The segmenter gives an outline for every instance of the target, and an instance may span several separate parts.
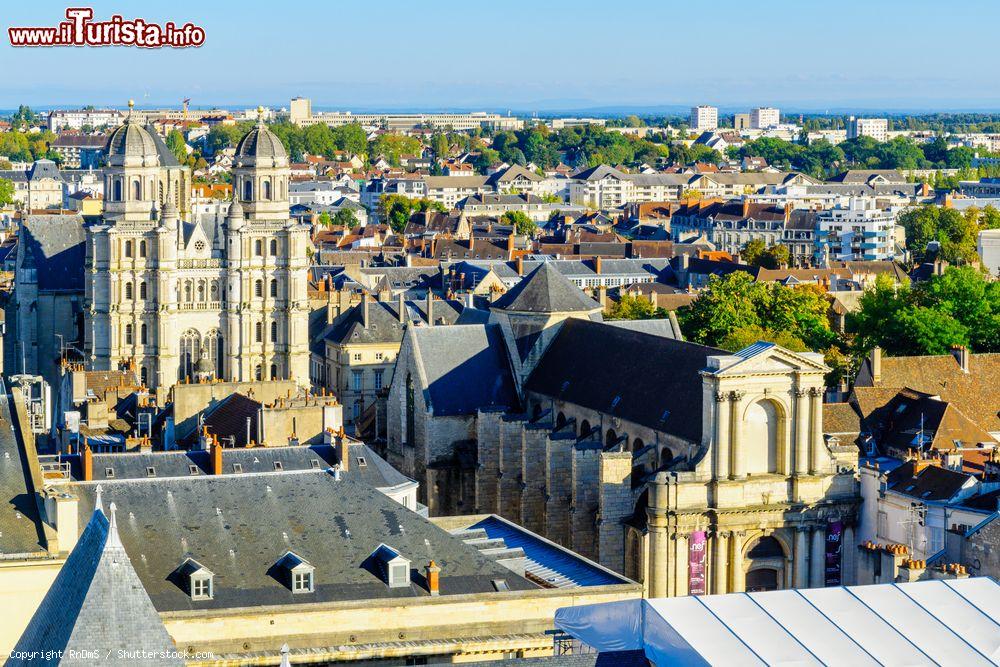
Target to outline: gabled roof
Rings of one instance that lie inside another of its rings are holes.
[[[30,255],[23,261],[32,260],[37,271],[38,288],[43,291],[74,290],[84,291],[84,264],[86,249],[86,240],[83,217],[78,215],[32,215],[27,217],[21,233],[24,243],[18,246]]]
[[[918,469],[917,463],[913,461],[908,461],[887,474],[887,485],[893,490],[912,497],[930,501],[941,500],[947,501],[953,498],[974,478],[970,475],[948,469],[935,465],[929,465]]]
[[[501,297],[493,304],[493,308],[513,311],[543,313],[572,312],[588,312],[597,310],[602,307],[571,282],[550,262],[543,262],[539,267]]]
[[[33,651],[52,652],[73,648],[97,651],[102,655],[126,651],[144,651],[156,654],[163,652],[156,664],[183,665],[184,661],[177,656],[176,648],[136,572],[118,534],[114,502],[110,506],[110,520],[101,508],[99,495],[98,504],[80,538],[18,642],[15,652],[26,654]],[[92,660],[53,653],[51,660],[22,660],[12,657],[7,664],[92,664]]]

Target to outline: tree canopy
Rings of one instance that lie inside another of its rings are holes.
[[[517,234],[522,235],[533,236],[537,230],[537,224],[532,220],[523,211],[508,211],[501,216],[500,221],[502,224],[513,225]]]

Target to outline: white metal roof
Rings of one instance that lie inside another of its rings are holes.
[[[956,580],[931,580],[922,582],[658,599],[563,608],[556,613],[556,626],[600,651],[642,649],[656,665],[907,665],[1000,665],[1000,586],[990,578],[982,577]]]

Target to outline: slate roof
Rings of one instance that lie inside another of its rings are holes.
[[[283,145],[278,137],[262,123],[258,123],[253,129],[241,138],[236,147],[234,157],[234,164],[241,164],[243,160],[256,160],[261,158],[287,161],[288,157]]]
[[[953,355],[894,357],[882,356],[881,381],[873,384],[869,357],[863,361],[855,382],[855,387],[875,387],[901,389],[905,387],[932,395],[940,396],[942,400],[954,404],[966,415],[986,431],[995,432],[1000,431],[1000,353],[969,353],[969,373],[964,372]]]
[[[637,320],[619,320],[605,321],[604,323],[608,325],[638,332],[665,337],[678,340],[684,340],[679,334],[679,330],[675,330],[671,322],[668,318],[655,318],[657,319]]]
[[[929,465],[915,473],[916,465],[914,461],[907,461],[887,474],[887,483],[890,488],[898,492],[923,500],[949,500],[955,496],[971,478],[972,476],[935,465]]]
[[[43,291],[84,291],[84,265],[86,250],[86,238],[84,228],[84,219],[78,215],[31,215],[26,219],[21,233],[23,241],[18,247],[29,254],[24,261],[32,261],[37,271],[38,288]]]
[[[402,341],[406,327],[412,323],[427,323],[426,300],[403,301],[406,310],[402,324],[399,320],[399,309],[398,298],[391,301],[382,301],[370,300],[368,304],[368,322],[364,322],[364,304],[357,304],[343,313],[330,324],[322,334],[323,339],[335,344],[398,343]],[[457,301],[434,299],[432,307],[432,317],[437,324],[442,318],[447,325],[453,324],[458,318],[463,309],[461,303]]]
[[[148,468],[153,467],[155,479],[186,478],[211,474],[209,451],[193,450],[175,450],[144,453],[133,452],[119,453],[93,453],[92,460],[93,481],[140,479],[150,478]],[[263,473],[275,472],[277,462],[285,472],[324,470],[339,462],[335,446],[318,444],[312,445],[223,449],[223,475]],[[349,445],[350,465],[342,474],[377,489],[384,489],[412,482],[363,443],[353,441]],[[61,456],[62,462],[69,464],[71,480],[78,482],[82,479],[80,457],[74,454]],[[55,462],[56,456],[42,457],[45,462]],[[365,459],[365,466],[360,465],[359,458]],[[236,464],[240,465],[241,473],[237,473]]]
[[[161,166],[166,167],[177,167],[181,166],[176,156],[167,146],[164,140],[159,134],[151,125],[147,125],[145,129],[147,130],[152,138]]]
[[[611,415],[700,444],[702,431],[702,382],[700,371],[706,367],[708,356],[730,354],[722,350],[582,319],[567,319],[525,384],[525,389]]]
[[[136,123],[129,118],[126,122],[114,129],[108,136],[105,152],[109,159],[117,157],[140,157],[159,156],[159,152],[153,137],[154,133]]]
[[[381,543],[393,547],[419,569],[433,558],[441,568],[440,595],[494,592],[492,579],[505,579],[511,590],[529,590],[537,587],[422,517],[366,485],[346,477],[337,480],[326,471],[293,472],[108,482],[102,482],[104,500],[117,503],[121,541],[131,556],[135,570],[158,611],[231,608],[387,598],[429,597],[421,576],[414,576],[410,587],[390,588],[361,565]],[[169,576],[189,557],[215,574],[213,600],[193,601],[180,584]],[[289,550],[314,566],[315,592],[294,595],[272,567]],[[82,507],[92,502],[96,485],[74,485]]]
[[[11,410],[7,395],[0,395],[0,558],[16,554],[33,554],[45,551],[41,522],[38,513],[25,450],[19,444],[15,432],[11,427]]]
[[[91,511],[92,499],[81,512],[82,524],[90,516],[82,535],[16,645],[15,652],[43,651],[34,659],[9,658],[7,665],[70,664],[92,665],[95,661],[88,656],[60,655],[59,651],[70,649],[97,651],[102,656],[111,655],[110,664],[184,665],[184,661],[176,654],[176,648],[137,574],[116,529],[115,505],[110,505],[110,520],[100,508]],[[155,654],[154,659],[133,661],[116,659],[118,651],[144,651]]]
[[[43,178],[48,178],[56,180],[63,180],[60,172],[54,161],[47,159],[43,159],[34,161],[27,173],[28,180],[32,181],[39,180]]]
[[[527,658],[520,658],[480,662],[476,663],[477,667],[649,667],[650,663],[643,650],[624,650],[620,651],[603,651],[599,653],[580,653]]]
[[[517,406],[517,400],[501,333],[497,325],[457,325],[445,327],[414,327],[409,332],[427,383],[426,392],[427,402],[435,416],[474,414],[478,408]]]
[[[544,313],[563,312],[577,312],[592,311],[600,308],[600,304],[584,294],[579,288],[562,275],[558,269],[549,262],[545,262],[493,303],[494,308],[512,311]]]

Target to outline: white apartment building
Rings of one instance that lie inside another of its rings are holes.
[[[390,131],[409,131],[423,127],[461,131],[470,131],[476,129],[511,130],[523,129],[524,121],[516,117],[487,112],[455,113],[390,113],[386,114],[372,113],[356,114],[349,111],[325,112],[312,113],[311,102],[308,98],[297,97],[291,100],[288,116],[289,121],[301,126],[323,123],[333,127],[355,123],[367,127],[375,127]]]
[[[691,108],[689,124],[692,131],[701,132],[715,130],[718,126],[718,110],[715,106],[702,105]]]
[[[884,118],[856,118],[852,116],[849,119],[847,125],[847,139],[852,139],[863,136],[869,136],[880,142],[888,141],[888,120]]]
[[[856,197],[851,199],[846,207],[840,206],[817,213],[816,254],[818,262],[828,255],[830,259],[841,261],[866,260],[892,260],[895,255],[895,239],[894,230],[898,209],[881,209],[876,206],[875,199]]]
[[[1000,276],[1000,229],[980,231],[978,237],[977,250],[985,268],[994,276]]]
[[[750,111],[750,127],[753,129],[764,129],[775,126],[780,125],[780,112],[778,108],[764,107],[758,107]]]
[[[55,134],[68,129],[80,130],[85,126],[96,128],[107,126],[118,126],[122,121],[123,115],[119,111],[112,109],[79,109],[77,110],[54,110],[49,113],[48,120],[49,129]]]

